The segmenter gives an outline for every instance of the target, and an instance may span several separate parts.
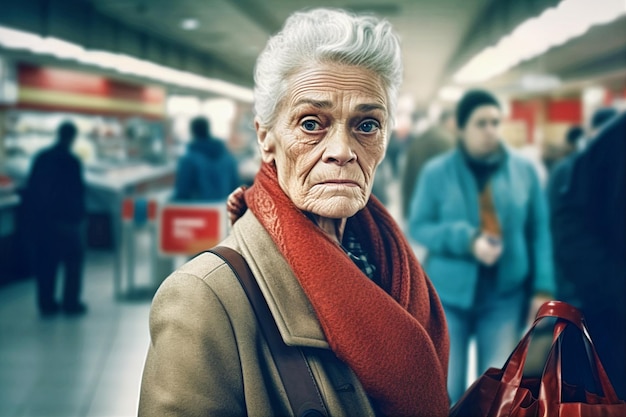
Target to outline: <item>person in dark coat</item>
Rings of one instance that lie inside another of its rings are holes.
[[[197,117],[192,120],[190,127],[193,138],[184,156],[179,159],[173,200],[178,201],[225,201],[229,194],[240,185],[237,163],[234,157],[230,153],[223,142],[211,136],[209,121],[203,117]]]
[[[626,304],[624,300],[626,293],[626,167],[624,156],[626,152],[626,113],[621,113],[606,124],[589,142],[585,149],[571,160],[571,166],[568,178],[559,188],[555,189],[551,209],[552,215],[555,262],[559,272],[558,276],[570,285],[586,319],[591,335],[601,360],[620,398],[626,399]]]
[[[589,135],[585,135],[583,129],[575,125],[569,129],[566,138],[567,142],[573,147],[574,151],[558,163],[553,169],[548,182],[547,193],[550,208],[551,232],[554,236],[560,236],[563,232],[559,229],[568,227],[563,221],[564,217],[559,214],[562,210],[561,205],[568,202],[564,196],[572,180],[572,171],[577,159],[602,127],[617,115],[617,110],[610,108],[603,107],[595,111],[591,119]],[[580,307],[576,290],[572,281],[566,277],[566,272],[563,267],[567,269],[569,253],[561,251],[560,243],[553,239],[553,254],[555,261],[555,275],[557,283],[557,293],[558,299]]]
[[[84,252],[81,231],[86,212],[85,203],[85,187],[80,160],[71,151],[71,147],[77,135],[77,127],[71,122],[64,122],[58,127],[56,143],[38,154],[34,161],[27,184],[25,204],[35,246],[35,273],[37,281],[37,305],[42,316],[53,315],[61,309],[68,314],[85,314],[87,307],[81,301],[81,287]],[[55,300],[57,271],[62,263],[64,270],[64,285],[61,305]]]

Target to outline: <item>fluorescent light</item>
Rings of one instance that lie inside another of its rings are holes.
[[[180,115],[178,114],[194,115],[199,114],[200,110],[200,101],[197,97],[191,96],[186,96],[174,95],[169,97],[168,97],[166,106],[168,115]]]
[[[564,0],[557,6],[546,10],[537,18],[531,18],[522,23],[510,34],[502,38],[497,45],[488,47],[474,57],[453,76],[456,83],[475,83],[482,82],[502,73],[524,61],[545,53],[549,49],[564,43],[587,32],[592,26],[605,24],[614,20],[626,13],[626,8],[623,0]]]
[[[438,97],[443,101],[454,102],[458,101],[462,96],[464,92],[464,89],[460,87],[450,85],[452,86],[445,86],[440,89],[438,93]]]
[[[583,102],[586,107],[591,108],[597,107],[601,105],[605,96],[605,90],[601,87],[595,86],[591,86],[593,87],[588,87],[583,90],[582,99]]]
[[[193,18],[186,18],[188,19],[183,19],[181,22],[181,27],[185,30],[194,30],[198,28],[199,26],[199,22],[197,19]]]
[[[557,77],[553,75],[545,74],[526,74],[520,78],[520,84],[523,89],[527,91],[531,91],[535,92],[540,91],[553,90],[561,85],[561,80]]]
[[[130,56],[106,51],[87,50],[76,44],[52,37],[43,37],[31,33],[0,26],[0,46],[9,49],[16,49],[27,50],[36,54],[51,55],[61,59],[73,60],[91,66],[95,66],[125,74],[129,74],[172,85],[204,91],[228,97],[245,102],[253,102],[253,89],[243,87],[217,79],[210,78],[184,71],[175,69]]]

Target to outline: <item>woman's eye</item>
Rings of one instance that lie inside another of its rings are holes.
[[[371,133],[375,131],[380,128],[380,124],[377,121],[369,119],[364,121],[358,126],[358,130],[365,133]]]
[[[301,125],[304,130],[309,131],[314,131],[319,129],[320,125],[317,121],[313,120],[304,120]]]

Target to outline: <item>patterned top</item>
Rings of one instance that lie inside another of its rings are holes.
[[[366,251],[365,252],[354,234],[346,228],[343,241],[341,247],[353,262],[358,266],[361,271],[371,279],[375,281],[375,276],[376,268],[375,264],[371,262]]]

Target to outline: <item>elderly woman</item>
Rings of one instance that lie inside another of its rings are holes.
[[[369,17],[358,17],[339,11],[319,9],[291,15],[282,31],[272,38],[257,62],[255,78],[255,125],[263,162],[252,187],[244,193],[246,212],[234,223],[230,236],[220,244],[234,249],[245,258],[264,295],[285,343],[303,353],[329,416],[445,416],[448,410],[446,383],[448,344],[444,314],[437,296],[397,225],[377,200],[369,195],[375,171],[384,156],[401,72],[400,46],[388,23]],[[140,416],[243,416],[296,415],[291,409],[267,343],[244,292],[229,266],[212,252],[199,255],[167,278],[154,298],[150,321],[151,343],[144,371],[139,408]]]
[[[518,342],[525,312],[530,308],[531,317],[540,305],[551,299],[555,291],[547,208],[537,173],[531,162],[516,154],[503,143],[500,134],[502,115],[500,103],[490,92],[482,90],[467,91],[457,105],[456,116],[459,138],[458,147],[428,162],[420,175],[411,206],[409,224],[411,236],[429,250],[425,266],[442,300],[450,333],[451,352],[448,384],[451,401],[456,402],[466,389],[467,359],[470,339],[476,335],[479,374],[491,367],[501,367]]]

